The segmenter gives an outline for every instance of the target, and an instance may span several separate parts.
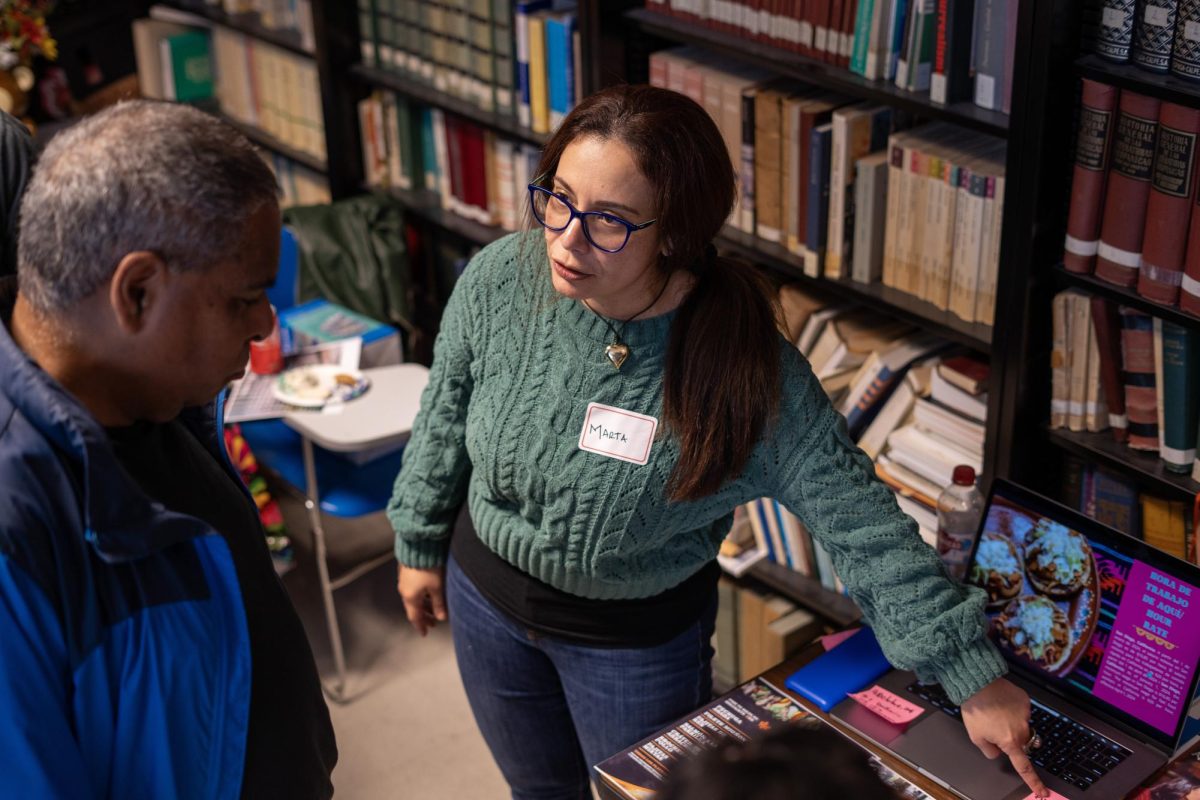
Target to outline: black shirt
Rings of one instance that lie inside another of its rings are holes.
[[[241,797],[248,798],[331,798],[333,791],[329,777],[338,757],[335,740],[311,649],[301,622],[274,569],[254,503],[196,438],[178,421],[164,424],[140,423],[130,427],[107,430],[118,459],[147,495],[175,512],[191,515],[205,521],[221,534],[230,549],[240,585],[249,633],[252,671],[246,758]]]
[[[594,600],[564,592],[533,577],[504,560],[479,539],[465,506],[458,518],[451,542],[451,553],[463,572],[492,604],[523,627],[558,638],[598,647],[649,647],[667,642],[696,622],[714,602],[720,569],[716,561],[710,562],[681,583],[659,594],[646,598],[619,600]]]

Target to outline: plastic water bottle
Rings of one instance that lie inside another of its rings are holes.
[[[958,465],[953,472],[953,483],[944,489],[938,498],[937,507],[938,529],[937,539],[938,551],[950,575],[959,581],[963,579],[984,506],[984,499],[975,484],[975,471],[970,465]]]

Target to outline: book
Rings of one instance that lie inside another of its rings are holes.
[[[1178,4],[1175,36],[1172,47],[1170,70],[1173,75],[1189,80],[1200,80],[1200,0],[1179,0]]]
[[[833,114],[833,136],[831,160],[828,233],[825,257],[824,277],[838,279],[849,276],[852,256],[854,225],[853,183],[855,161],[885,146],[891,121],[891,108],[868,104],[861,104],[836,110]]]
[[[1095,47],[1096,54],[1108,60],[1118,63],[1127,63],[1130,59],[1134,29],[1136,0],[1104,0],[1099,29]]]
[[[831,122],[813,128],[809,160],[809,180],[806,202],[806,230],[804,272],[806,276],[815,278],[824,274],[826,246],[828,241],[828,230],[833,127]]]
[[[1111,473],[1094,466],[1089,466],[1088,476],[1081,500],[1081,508],[1086,514],[1107,525],[1135,537],[1141,535],[1140,499],[1135,487]]]
[[[1138,5],[1139,13],[1135,23],[1131,54],[1131,61],[1140,68],[1151,72],[1166,73],[1169,69],[1175,32],[1178,4],[1178,0],[1152,0]]]
[[[1099,296],[1091,299],[1094,334],[1099,355],[1099,373],[1108,415],[1108,424],[1117,442],[1125,442],[1128,435],[1128,421],[1125,409],[1125,394],[1121,374],[1121,321],[1115,305]]]
[[[1101,213],[1104,203],[1104,193],[1111,149],[1114,113],[1119,93],[1115,87],[1083,78],[1068,221],[1064,247],[1064,267],[1069,271],[1086,274],[1093,272],[1100,238]]]
[[[853,440],[857,438],[871,422],[909,366],[914,362],[944,348],[947,342],[933,335],[917,332],[903,337],[871,353],[856,374],[838,411],[846,417],[848,431]]]
[[[894,340],[912,331],[907,323],[880,317],[872,313],[863,311],[853,311],[831,321],[824,329],[809,355],[809,359],[818,378],[833,374],[849,368],[857,368],[865,361],[872,351],[888,347]]]
[[[887,439],[893,431],[906,424],[910,417],[917,399],[928,393],[933,359],[927,359],[909,367],[890,395],[859,437],[856,443],[871,459],[877,459],[885,446]]]
[[[814,294],[806,287],[796,283],[780,285],[778,294],[780,307],[782,314],[783,332],[788,341],[795,345],[799,344],[801,335],[813,313],[827,306],[829,301]]]
[[[945,105],[970,99],[972,93],[971,72],[971,56],[975,4],[974,0],[937,0],[937,15],[935,49],[930,85],[930,98],[933,102]]]
[[[888,165],[889,154],[884,150],[858,159],[855,163],[855,179],[854,184],[855,204],[851,278],[861,283],[877,283],[882,275],[884,238],[887,221],[886,216]]]
[[[1086,401],[1088,374],[1088,357],[1092,332],[1092,326],[1090,318],[1090,298],[1085,293],[1070,289],[1067,293],[1068,333],[1068,344],[1070,355],[1068,378],[1069,392],[1069,400],[1067,410],[1067,428],[1077,433],[1086,429]]]
[[[1137,292],[1147,298],[1166,305],[1176,305],[1183,274],[1191,211],[1196,195],[1196,144],[1200,129],[1200,110],[1163,102],[1160,112],[1159,129],[1152,172],[1151,189],[1147,203],[1142,264],[1138,271]]]
[[[1137,450],[1157,451],[1159,446],[1158,419],[1157,408],[1158,400],[1155,373],[1153,331],[1153,319],[1148,315],[1133,308],[1121,307],[1122,382],[1125,388],[1125,406],[1128,419],[1128,442],[1130,447]]]
[[[930,389],[931,396],[941,404],[954,410],[971,419],[981,422],[986,422],[988,394],[972,395],[949,382],[935,370],[931,376]]]
[[[1051,393],[1050,424],[1053,429],[1066,428],[1070,399],[1070,387],[1069,382],[1071,354],[1068,348],[1070,317],[1068,311],[1069,291],[1063,291],[1056,294],[1052,301],[1052,347],[1050,356],[1051,372]]]
[[[1129,91],[1121,93],[1114,137],[1112,162],[1106,186],[1104,210],[1096,271],[1097,277],[1120,286],[1131,287],[1135,285],[1141,261],[1147,202],[1149,198],[1153,161],[1158,135],[1159,100]]]
[[[549,102],[549,130],[556,130],[574,104],[575,97],[573,34],[576,26],[576,16],[574,12],[562,12],[547,16],[545,23],[546,49],[546,60]]]
[[[530,63],[531,55],[530,16],[550,8],[550,0],[518,0],[513,4],[512,21],[515,41],[516,81],[516,95],[519,125],[526,128],[532,128],[532,112]]]
[[[1196,457],[1197,426],[1200,421],[1200,331],[1163,320],[1161,324],[1162,386],[1159,405],[1162,411],[1162,446],[1159,454],[1167,471],[1185,474],[1190,473]]]
[[[1142,538],[1146,543],[1180,559],[1187,560],[1186,524],[1184,502],[1172,501],[1144,493],[1140,498],[1142,518]]]
[[[979,395],[986,392],[990,375],[990,367],[987,361],[979,357],[971,355],[958,355],[948,357],[942,360],[936,368],[940,377],[955,386],[972,395]]]
[[[974,60],[975,68],[974,102],[980,107],[993,110],[1001,110],[1004,103],[1004,78],[1005,64],[1012,56],[1006,52],[1007,15],[1015,15],[1017,11],[1017,0],[976,0],[977,14],[975,22]]]
[[[213,97],[214,75],[209,33],[201,30],[190,30],[165,37],[160,41],[163,75],[163,99],[181,102],[195,102]]]

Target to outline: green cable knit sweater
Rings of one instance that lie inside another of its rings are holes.
[[[831,406],[805,359],[780,337],[783,390],[779,419],[758,445],[741,474],[709,498],[672,504],[662,494],[679,452],[662,428],[644,467],[578,449],[586,406],[592,401],[660,418],[664,356],[674,313],[628,323],[622,334],[632,353],[618,372],[603,355],[611,336],[604,322],[581,304],[559,297],[550,285],[543,235],[539,232],[507,236],[478,253],[457,285],[444,314],[430,378],[388,509],[400,564],[427,569],[444,564],[455,514],[465,498],[480,539],[503,559],[557,589],[598,600],[652,596],[677,584],[714,558],[737,505],[764,496],[776,498],[799,516],[832,557],[838,573],[872,626],[891,663],[941,683],[957,703],[1006,672],[1004,661],[984,636],[983,593],[949,581],[934,551],[922,542],[912,521],[900,511],[888,488],[875,479],[871,460],[849,440],[842,417]]]

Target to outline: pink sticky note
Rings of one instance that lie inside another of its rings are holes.
[[[860,630],[857,628],[820,637],[821,643],[825,651],[831,650],[844,641],[852,636]]]
[[[1070,799],[1052,790],[1049,790],[1048,800],[1068,800]],[[1024,800],[1038,800],[1035,794],[1031,792]]]
[[[899,725],[906,725],[924,713],[922,707],[907,700],[879,686],[875,685],[859,693],[853,693],[849,695],[866,708],[891,723]]]

